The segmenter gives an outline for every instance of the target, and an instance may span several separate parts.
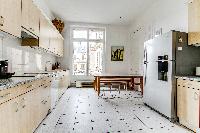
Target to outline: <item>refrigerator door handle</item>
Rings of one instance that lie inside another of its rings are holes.
[[[155,62],[168,62],[175,61],[177,60],[158,60]]]

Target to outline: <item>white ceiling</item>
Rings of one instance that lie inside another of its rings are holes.
[[[157,0],[46,0],[46,2],[52,12],[57,16],[65,20],[66,21],[81,22],[92,23],[109,24],[126,25],[130,24],[132,21],[150,5]],[[119,18],[122,17],[122,19]]]

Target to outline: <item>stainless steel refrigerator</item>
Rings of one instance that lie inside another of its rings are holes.
[[[200,66],[200,47],[189,46],[187,43],[188,41],[188,37],[187,33],[179,32],[175,31],[171,31],[165,34],[164,34],[146,42],[145,41],[144,48],[144,100],[145,104],[151,107],[170,119],[172,120],[176,120],[176,80],[175,76],[194,76],[196,67]]]

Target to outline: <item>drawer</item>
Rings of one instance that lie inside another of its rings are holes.
[[[189,80],[183,84],[186,86],[184,87],[189,88],[195,88],[197,83],[197,81],[193,80]]]
[[[185,86],[188,81],[191,81],[187,79],[178,78],[180,79],[177,79],[177,85],[180,86]]]
[[[20,85],[15,87],[10,88],[0,91],[0,104],[1,104],[7,101],[17,97],[25,93],[27,92],[25,91],[29,91],[31,88],[30,84],[22,84],[24,85]]]

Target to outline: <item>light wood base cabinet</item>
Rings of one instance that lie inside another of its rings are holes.
[[[7,95],[1,99],[0,100],[0,132],[3,133],[33,133],[35,130],[46,116],[49,112],[51,108],[52,107],[52,102],[56,102],[58,101],[68,87],[69,83],[69,74],[68,70],[67,72],[61,71],[63,72],[58,72],[58,77],[56,77],[58,82],[55,82],[59,85],[55,88],[53,88],[57,90],[55,95],[56,99],[52,101],[52,81],[54,80],[53,77],[45,77],[41,79],[37,80],[12,88],[5,90],[0,92],[0,96],[3,95],[1,96]],[[55,107],[55,103],[53,105]]]
[[[43,119],[45,118],[49,111],[51,106],[50,89],[51,79],[49,78],[45,78],[43,79],[34,81],[27,84],[31,84],[31,86],[29,85],[25,88],[20,88],[20,85],[17,91],[23,91],[23,94],[11,100],[0,105],[0,125],[1,133],[33,133],[34,131]],[[26,90],[25,94],[24,90]],[[12,90],[12,89],[13,88],[9,89]],[[11,92],[14,93],[16,92]]]
[[[184,125],[185,126],[194,131],[196,131],[199,127],[199,94],[200,82],[187,79],[181,79],[181,78],[177,80],[177,115],[179,119],[180,124]]]

